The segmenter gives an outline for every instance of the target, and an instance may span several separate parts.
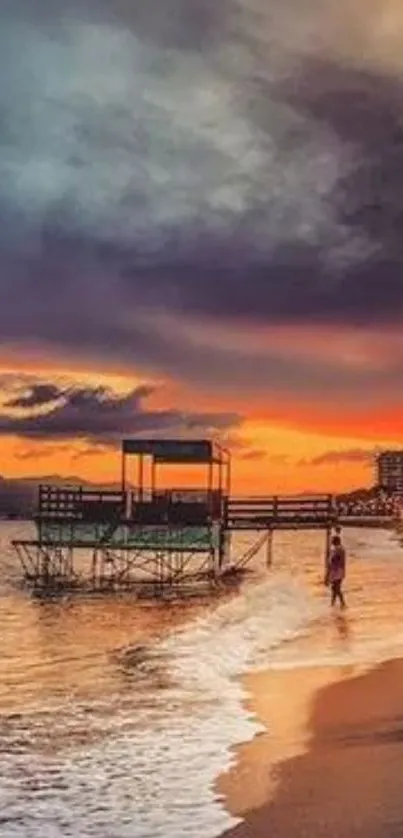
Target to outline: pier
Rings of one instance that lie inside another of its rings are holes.
[[[318,530],[324,533],[324,555],[328,552],[333,527],[392,527],[395,519],[392,509],[345,508],[331,493],[294,496],[236,497],[231,496],[231,463],[229,451],[209,440],[145,440],[129,439],[122,442],[120,488],[113,491],[42,485],[39,489],[38,506],[34,521],[36,532],[35,538],[14,540],[13,544],[21,564],[24,582],[36,592],[93,592],[133,590],[140,596],[154,596],[169,592],[210,590],[232,579],[248,565],[260,550],[265,549],[267,566],[273,562],[273,534],[278,530]],[[188,466],[199,474],[197,487],[190,489],[161,487],[166,466]],[[234,558],[231,549],[231,538],[237,532],[249,537],[240,555]],[[136,468],[136,489],[131,488],[127,469],[133,461]]]

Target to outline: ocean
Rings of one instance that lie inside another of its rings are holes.
[[[0,785],[0,836],[28,838],[163,838],[213,838],[234,823],[215,793],[215,780],[234,760],[233,746],[254,736],[261,728],[244,706],[245,695],[240,676],[257,669],[350,664],[371,664],[403,653],[403,548],[394,532],[354,530],[343,533],[348,553],[347,610],[343,613],[330,610],[327,590],[322,586],[324,537],[321,533],[280,533],[275,536],[273,567],[266,570],[264,552],[254,557],[253,572],[236,595],[213,602],[138,604],[127,596],[80,597],[40,602],[21,588],[18,563],[9,544],[12,538],[29,536],[30,524],[0,523]]]

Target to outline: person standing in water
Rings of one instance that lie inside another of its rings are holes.
[[[339,535],[334,535],[331,540],[330,552],[327,561],[327,568],[325,584],[330,585],[331,591],[331,606],[335,605],[337,599],[339,600],[341,608],[345,608],[345,601],[342,589],[342,584],[345,577],[346,567],[346,553]]]

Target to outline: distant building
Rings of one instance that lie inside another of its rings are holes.
[[[396,450],[392,451],[384,451],[379,453],[376,458],[377,478],[377,483],[380,488],[386,491],[403,493],[403,450]]]

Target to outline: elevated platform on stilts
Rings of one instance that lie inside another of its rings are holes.
[[[37,538],[13,541],[21,562],[25,581],[36,590],[122,590],[131,589],[156,595],[164,589],[176,590],[202,586],[210,588],[220,576],[228,551],[223,525],[230,478],[230,458],[226,450],[208,440],[124,440],[122,448],[122,477],[120,491],[97,491],[76,487],[40,486],[36,519]],[[165,464],[176,465],[190,465],[203,471],[202,487],[191,489],[167,489],[157,486],[157,474]],[[137,489],[133,490],[127,486],[127,457],[136,457],[138,467]],[[147,483],[144,477],[147,465],[149,474]]]
[[[250,563],[258,551],[266,546],[266,562],[271,563],[273,533],[278,530],[323,530],[326,537],[325,553],[328,551],[332,527],[391,527],[395,521],[393,514],[379,514],[382,510],[362,514],[339,507],[332,494],[317,494],[293,496],[232,497],[230,490],[230,459],[228,451],[206,440],[124,440],[122,450],[122,473],[121,488],[115,491],[96,491],[78,487],[40,486],[36,518],[36,538],[13,541],[21,563],[25,582],[34,590],[49,593],[60,591],[113,591],[130,589],[146,595],[159,595],[164,591],[188,591],[203,588],[210,590]],[[196,489],[160,488],[157,484],[157,472],[165,464],[196,465],[204,471],[204,478]],[[231,553],[231,539],[235,533],[254,534],[254,542],[244,547],[242,555],[233,560]],[[127,456],[138,458],[138,478],[136,491],[127,485],[126,462]],[[143,473],[148,461],[150,477],[147,485]]]

